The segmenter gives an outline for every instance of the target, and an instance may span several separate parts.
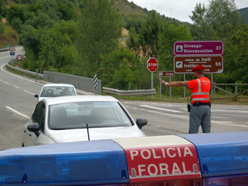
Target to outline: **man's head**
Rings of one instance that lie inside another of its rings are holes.
[[[197,66],[192,69],[193,72],[195,72],[195,75],[198,79],[199,76],[203,75],[205,68],[204,66],[200,65]]]

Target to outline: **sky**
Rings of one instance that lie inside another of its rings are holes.
[[[155,10],[162,15],[164,15],[168,17],[174,18],[180,21],[182,21],[192,23],[191,19],[188,17],[192,15],[192,13],[197,3],[205,4],[206,8],[209,4],[209,0],[129,0],[127,1],[132,2],[139,6],[148,10]],[[236,5],[238,10],[239,9],[248,7],[248,0],[235,0]]]

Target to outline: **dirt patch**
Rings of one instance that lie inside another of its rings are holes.
[[[6,18],[2,18],[2,22],[5,23],[7,22]]]
[[[122,36],[128,36],[129,35],[129,31],[127,29],[123,28],[122,31]]]

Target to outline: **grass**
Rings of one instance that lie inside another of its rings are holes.
[[[32,79],[36,79],[36,76],[33,76],[33,75],[22,72],[21,72],[17,70],[12,69],[7,66],[6,65],[6,69],[9,71],[19,75],[27,77]],[[42,78],[38,77],[38,80],[42,80]]]

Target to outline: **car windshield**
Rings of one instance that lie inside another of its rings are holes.
[[[63,96],[76,95],[75,89],[73,87],[63,86],[51,86],[47,87],[44,87],[41,93],[40,97],[52,97]]]
[[[87,125],[89,128],[110,127],[122,127],[131,126],[132,124],[130,119],[119,103],[115,102],[98,101],[94,102],[89,102],[66,103],[54,105],[49,106],[49,122],[48,124],[50,129],[59,130],[71,129],[86,128]]]

